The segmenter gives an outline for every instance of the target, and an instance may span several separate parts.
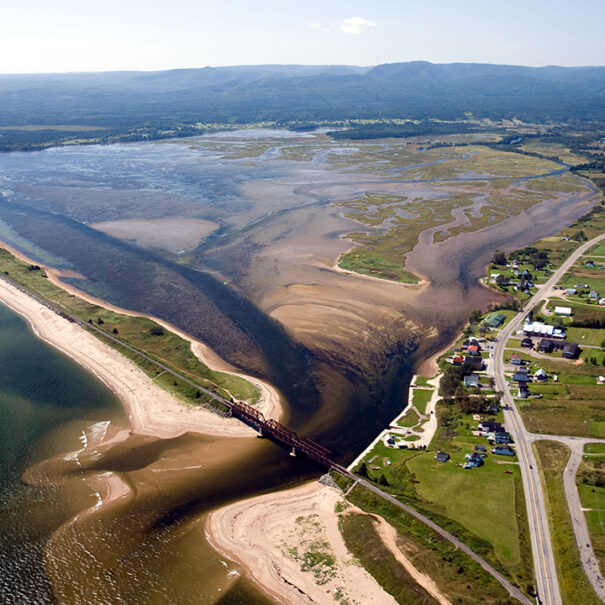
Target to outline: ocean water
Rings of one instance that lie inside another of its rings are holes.
[[[54,603],[50,586],[44,570],[42,552],[47,538],[70,514],[60,497],[57,489],[27,485],[22,480],[22,474],[31,465],[46,457],[78,448],[76,427],[111,418],[119,412],[119,401],[109,389],[71,360],[36,338],[24,320],[5,306],[0,305],[0,603]]]

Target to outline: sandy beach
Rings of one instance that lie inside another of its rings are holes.
[[[107,385],[121,400],[129,419],[132,431],[139,434],[165,438],[172,438],[193,431],[215,436],[236,437],[254,437],[256,432],[235,419],[226,419],[205,409],[185,404],[155,384],[132,362],[77,325],[68,321],[6,282],[0,280],[0,301],[22,316],[30,323],[36,335],[84,367]],[[266,417],[279,417],[281,411],[278,393],[268,385],[257,379],[252,380],[261,390],[261,399],[257,405]],[[201,343],[192,342],[192,350],[205,363],[214,369],[229,371],[226,364]]]
[[[387,605],[396,602],[356,560],[348,550],[340,532],[337,505],[341,505],[347,515],[348,511],[362,512],[347,503],[338,491],[317,482],[311,482],[296,488],[239,502],[212,512],[205,523],[210,543],[220,552],[243,565],[258,584],[280,603],[319,603],[332,602],[335,594],[345,599],[366,604]],[[446,605],[451,603],[429,577],[418,571],[397,545],[395,529],[379,517],[377,529],[386,546],[419,584],[439,602]],[[323,570],[305,571],[301,570],[301,558],[305,552],[315,548],[332,556],[335,563]]]

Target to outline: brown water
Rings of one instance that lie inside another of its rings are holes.
[[[553,233],[587,211],[593,201],[593,191],[551,197],[521,215],[474,234],[462,234],[434,246],[428,231],[408,257],[408,267],[431,279],[431,288],[419,290],[388,282],[335,273],[329,267],[349,245],[343,234],[360,228],[330,203],[355,197],[366,191],[439,198],[444,192],[434,183],[401,182],[393,171],[380,174],[366,164],[374,151],[388,148],[374,144],[337,147],[323,140],[298,141],[297,153],[305,160],[287,161],[272,152],[254,160],[222,158],[201,139],[190,148],[182,143],[125,145],[54,150],[40,153],[0,155],[0,185],[6,196],[0,203],[0,236],[43,262],[86,276],[70,282],[118,305],[162,317],[202,340],[229,361],[276,384],[287,399],[290,426],[330,447],[338,460],[349,461],[401,407],[414,366],[451,339],[472,310],[497,298],[476,282],[494,248],[512,249]],[[256,603],[262,598],[232,563],[224,561],[206,544],[202,520],[212,508],[237,499],[295,483],[321,472],[308,461],[290,458],[280,447],[267,441],[222,439],[188,435],[174,440],[157,440],[132,436],[117,447],[91,443],[75,469],[73,461],[54,457],[29,471],[30,482],[46,484],[51,476],[79,516],[56,531],[45,549],[45,562],[53,589],[61,602],[192,603]],[[165,217],[198,218],[220,225],[195,251],[179,255],[138,247],[91,229],[87,223]],[[118,478],[125,496],[102,510],[93,509],[105,487],[102,476]],[[350,158],[358,153],[365,159],[335,169],[329,157]],[[269,148],[286,149],[280,138],[270,140]]]

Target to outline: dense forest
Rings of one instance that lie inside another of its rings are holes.
[[[156,72],[121,72],[0,76],[0,149],[37,148],[47,144],[77,139],[106,141],[181,136],[200,133],[199,124],[235,125],[245,123],[269,122],[303,128],[317,123],[338,125],[351,119],[388,121],[394,119],[433,120],[454,121],[468,118],[548,123],[563,122],[589,129],[605,123],[605,67],[562,68],[558,67],[535,68],[480,64],[433,64],[426,61],[380,65],[372,68],[337,66],[258,66],[191,69]],[[419,130],[413,125],[388,126],[380,136],[413,136]],[[360,127],[348,135],[361,138],[378,135]],[[433,134],[447,134],[449,125],[432,123]],[[63,129],[43,128],[60,125]],[[36,129],[22,129],[35,124]],[[89,127],[83,135],[81,126]]]

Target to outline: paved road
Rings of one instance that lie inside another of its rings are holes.
[[[605,238],[605,233],[582,244],[553,274],[550,278],[527,303],[524,308],[501,332],[495,347],[491,370],[496,382],[497,389],[503,393],[504,420],[517,446],[526,500],[538,595],[541,603],[548,605],[562,605],[549,526],[549,521],[536,460],[530,443],[538,438],[561,439],[554,437],[531,434],[526,430],[504,375],[503,353],[508,340],[521,326],[526,315],[543,301],[551,291],[552,287],[560,280],[568,269],[591,247]],[[588,530],[576,534],[576,540],[581,539],[584,547],[581,551],[584,568],[594,588],[600,587],[603,580],[597,566],[590,564],[589,559],[595,560],[592,548],[585,548],[591,542],[585,539]],[[586,524],[582,511],[575,515],[578,521],[574,525],[574,530],[581,525],[582,521]],[[590,549],[590,554],[585,554]]]

